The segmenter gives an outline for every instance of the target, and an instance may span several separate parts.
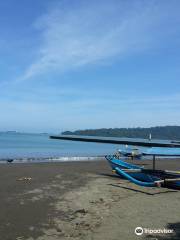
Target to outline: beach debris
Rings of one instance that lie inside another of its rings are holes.
[[[63,232],[61,228],[56,228],[57,232]]]
[[[102,198],[97,199],[99,200],[94,200],[88,201],[92,204],[97,204],[104,203],[106,201]]]
[[[24,236],[20,236],[15,239],[17,240],[23,240],[24,238]]]
[[[76,226],[82,224],[82,222],[79,218],[78,220],[76,220],[75,224]]]
[[[24,200],[21,200],[20,203],[20,205],[24,205],[25,204]]]
[[[83,214],[86,214],[88,211],[83,208],[84,209],[79,209],[75,211],[75,215],[77,213]]]
[[[31,181],[33,179],[30,177],[22,177],[16,180],[20,181]]]
[[[30,226],[29,229],[30,231],[34,231],[35,229],[35,227],[34,226]]]

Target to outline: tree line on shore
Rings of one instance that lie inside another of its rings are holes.
[[[66,131],[61,133],[64,135],[78,135],[97,136],[116,137],[120,137],[139,138],[149,138],[150,133],[153,139],[165,139],[180,140],[180,126],[156,126],[158,127],[140,128],[142,127],[134,128],[111,128],[91,129],[82,130],[70,131]]]

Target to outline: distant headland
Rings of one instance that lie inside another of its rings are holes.
[[[111,128],[91,129],[82,130],[70,131],[65,131],[61,133],[64,135],[79,135],[98,136],[117,137],[121,137],[140,138],[149,138],[150,133],[151,134],[153,139],[166,139],[179,140],[180,138],[180,126],[156,126],[158,127],[140,128],[141,127],[133,128]]]

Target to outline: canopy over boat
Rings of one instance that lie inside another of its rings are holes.
[[[164,156],[180,156],[180,148],[168,148],[156,147],[152,147],[150,148],[145,149],[147,150],[142,151],[142,155],[149,155]]]
[[[135,157],[140,159],[143,156],[170,156],[168,157],[175,156],[180,156],[180,148],[157,147],[151,147],[143,148],[138,148],[134,149],[129,147],[129,148],[122,149],[118,149],[118,153],[123,156],[129,157]]]

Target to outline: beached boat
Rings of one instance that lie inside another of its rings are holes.
[[[120,149],[113,155],[106,156],[106,158],[110,164],[114,172],[120,176],[140,186],[151,187],[162,187],[175,188],[180,189],[180,172],[176,171],[160,170],[155,169],[157,156],[169,157],[173,157],[175,156],[180,157],[180,141],[164,140],[152,140],[151,137],[148,139],[140,139],[120,138],[88,136],[78,136],[60,135],[58,136],[50,136],[51,139],[56,139],[72,141],[93,142],[99,143],[118,144],[125,145],[136,146],[136,148],[127,148],[122,150]],[[152,156],[153,164],[153,169],[144,169],[143,167],[128,163],[122,160],[122,156],[140,159],[145,156]],[[140,149],[137,146],[144,147]]]
[[[144,167],[143,166],[139,166],[125,162],[124,160],[118,159],[111,155],[107,155],[106,158],[111,166],[113,171],[121,177],[122,177],[140,186],[151,187],[163,187],[180,189],[180,172],[176,171],[159,170],[151,169],[144,169]]]

